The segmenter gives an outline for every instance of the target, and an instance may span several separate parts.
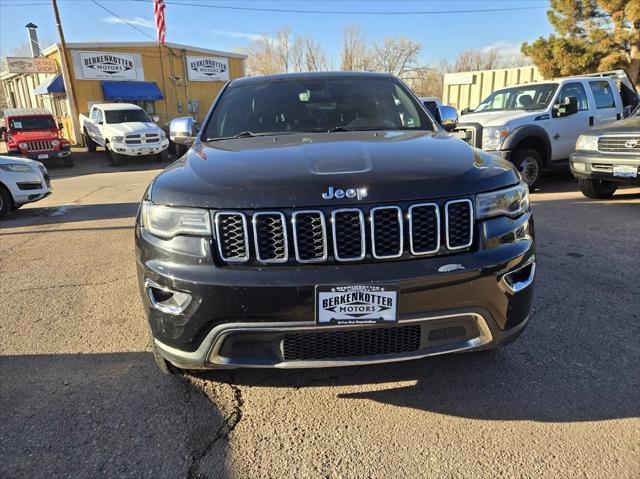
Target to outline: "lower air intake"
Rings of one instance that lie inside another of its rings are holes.
[[[419,349],[420,343],[421,327],[416,325],[388,328],[354,329],[352,330],[289,334],[285,336],[283,341],[284,361],[322,360],[341,359],[413,352]]]

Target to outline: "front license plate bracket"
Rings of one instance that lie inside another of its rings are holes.
[[[351,285],[327,286],[317,285],[316,290],[316,325],[349,325],[372,324],[392,324],[398,321],[398,287],[394,285]]]

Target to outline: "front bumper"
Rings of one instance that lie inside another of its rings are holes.
[[[593,179],[614,181],[629,184],[636,184],[640,185],[640,157],[631,155],[608,155],[604,153],[595,152],[591,153],[583,152],[575,152],[570,157],[570,168],[574,177],[581,179]],[[627,172],[622,177],[617,167],[626,167]]]
[[[254,267],[217,265],[211,255],[212,247],[210,239],[179,237],[166,241],[153,237],[140,226],[136,226],[136,250],[139,285],[157,351],[176,366],[191,369],[238,367],[320,367],[395,361],[451,352],[489,348],[508,342],[519,335],[528,319],[532,299],[535,270],[533,219],[528,212],[517,219],[497,218],[478,222],[479,247],[469,252],[428,258],[377,263]],[[315,322],[315,285],[340,285],[344,284],[393,284],[399,287],[398,322],[392,325],[318,326]],[[403,328],[410,326],[418,327],[420,339],[411,350],[324,359],[286,359],[285,339],[295,336],[312,335],[301,339],[326,340],[326,333],[336,333],[335,338],[350,330],[375,335],[382,328]],[[150,282],[170,290],[188,293],[193,298],[181,314],[169,314],[154,307],[146,286]],[[431,330],[455,330],[461,334],[434,340],[429,339]]]
[[[71,154],[71,150],[66,149],[66,150],[37,151],[32,151],[16,152],[16,154],[34,160],[38,161],[54,159],[63,158],[69,157]]]
[[[118,154],[126,156],[137,156],[156,155],[167,149],[169,145],[169,140],[165,139],[157,143],[134,145],[128,145],[124,143],[115,143],[110,147]]]

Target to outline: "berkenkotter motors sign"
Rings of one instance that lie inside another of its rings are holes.
[[[191,81],[229,81],[229,63],[228,58],[216,57],[203,57],[187,56],[188,78]]]
[[[87,80],[129,80],[140,81],[144,80],[144,76],[141,59],[139,54],[135,54],[111,52],[81,51],[73,51],[74,67],[76,78]]]

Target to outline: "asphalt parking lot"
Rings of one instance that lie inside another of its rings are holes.
[[[568,174],[552,174],[532,197],[537,229],[539,266],[533,316],[520,341],[494,352],[441,356],[407,363],[327,370],[226,372],[192,377],[162,376],[153,360],[135,279],[133,225],[139,199],[161,165],[149,160],[112,169],[102,154],[76,154],[76,168],[51,167],[54,194],[41,202],[23,207],[0,223],[0,477],[193,477],[226,478],[265,477],[333,477],[640,478],[640,253],[640,189],[626,188],[607,201],[585,200]]]

